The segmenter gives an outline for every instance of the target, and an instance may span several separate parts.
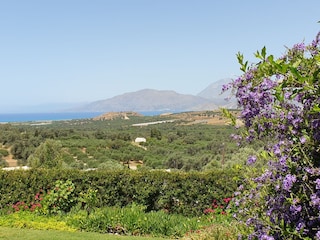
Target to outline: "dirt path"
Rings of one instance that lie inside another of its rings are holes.
[[[9,155],[5,157],[2,158],[8,163],[8,167],[17,167],[18,165],[18,161],[14,159],[12,154],[11,153],[11,147],[9,148],[2,148],[8,151],[9,153]]]

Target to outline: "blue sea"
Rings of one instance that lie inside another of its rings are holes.
[[[20,122],[51,121],[68,120],[83,119],[87,119],[95,117],[100,115],[104,113],[100,112],[67,112],[61,113],[63,112],[59,112],[57,113],[0,113],[0,122],[2,123],[13,122]],[[141,112],[142,115],[147,116],[154,116],[163,113],[163,111],[154,111],[152,112]]]

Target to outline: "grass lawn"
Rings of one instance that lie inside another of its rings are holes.
[[[163,240],[166,238],[144,237],[122,236],[107,234],[92,233],[82,232],[69,232],[65,231],[47,230],[42,230],[22,229],[16,228],[0,227],[0,240],[6,239],[15,240],[35,240],[33,239],[42,240],[59,240],[63,239],[74,240],[150,240]]]

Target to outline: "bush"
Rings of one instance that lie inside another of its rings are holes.
[[[43,201],[41,201],[42,207],[40,211],[45,214],[53,214],[64,213],[69,212],[72,207],[77,204],[77,200],[74,193],[75,189],[75,185],[69,180],[64,181],[60,180],[57,180],[54,184],[54,186],[45,193],[43,197]]]
[[[9,152],[5,149],[0,149],[0,156],[1,156],[5,157],[9,155]]]
[[[62,181],[62,189],[66,189],[68,187],[63,185],[69,179],[75,187],[72,193],[72,198],[68,198],[67,202],[71,204],[70,200],[74,198],[78,198],[81,192],[86,193],[88,189],[97,190],[97,202],[94,207],[115,206],[125,206],[134,203],[146,206],[147,211],[158,210],[164,210],[170,213],[178,213],[186,215],[201,215],[204,209],[209,207],[214,199],[220,199],[230,197],[236,189],[238,185],[242,183],[240,171],[235,169],[218,170],[202,173],[196,172],[184,173],[180,172],[150,171],[131,171],[127,170],[109,171],[51,170],[39,169],[33,169],[25,171],[21,170],[15,171],[0,171],[0,208],[4,208],[9,205],[24,201],[30,203],[34,201],[35,194],[42,190],[44,192],[53,191],[55,195],[50,196],[50,202],[48,197],[48,204],[53,205],[53,203],[62,197],[65,193],[55,191],[55,183],[57,180]],[[60,206],[62,211],[68,211],[69,207]]]
[[[249,188],[241,192],[237,203],[241,207],[238,216],[246,225],[251,232],[244,235],[250,239],[320,239],[320,168],[320,105],[319,101],[320,93],[320,32],[308,47],[303,43],[296,44],[283,56],[277,59],[272,55],[266,55],[266,47],[256,53],[259,63],[248,67],[248,62],[243,62],[243,56],[239,54],[238,59],[244,74],[237,79],[231,84],[235,91],[238,101],[242,108],[240,116],[247,129],[245,135],[236,137],[250,142],[256,139],[267,139],[268,143],[262,153],[248,158],[248,164],[252,164],[261,159],[268,162],[268,167],[260,176],[248,179]],[[226,112],[231,118],[235,123],[235,118]]]

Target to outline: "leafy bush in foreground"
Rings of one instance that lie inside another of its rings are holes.
[[[308,47],[303,43],[297,44],[279,59],[275,59],[273,55],[267,55],[265,48],[255,54],[260,63],[250,66],[243,60],[243,56],[239,54],[238,59],[244,74],[231,84],[236,91],[236,96],[242,108],[241,116],[247,129],[245,137],[247,141],[267,137],[274,139],[260,156],[252,156],[248,159],[248,163],[253,163],[259,158],[269,159],[269,166],[261,176],[248,180],[252,188],[241,193],[238,203],[241,208],[239,215],[251,231],[248,239],[320,239],[320,108],[320,32],[314,41]]]

